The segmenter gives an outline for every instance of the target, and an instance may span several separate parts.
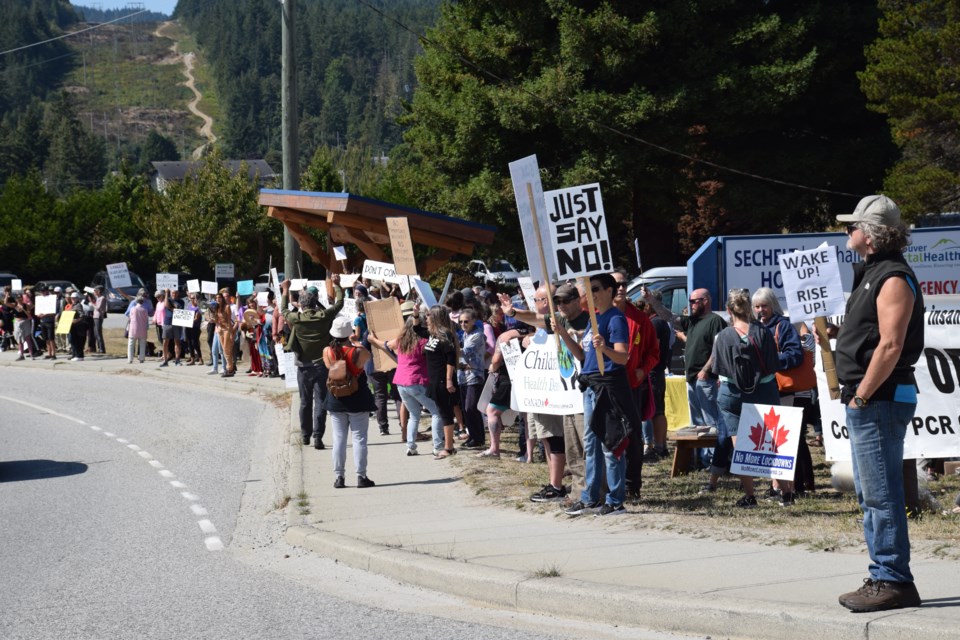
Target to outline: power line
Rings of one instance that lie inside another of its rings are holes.
[[[815,187],[764,176],[720,164],[677,151],[606,124],[587,116],[573,112],[567,108],[560,106],[561,110],[580,120],[612,133],[670,155],[682,158],[692,162],[730,173],[778,185],[825,194],[859,198],[864,195]],[[397,19],[385,13],[365,0],[356,0],[358,4],[364,6],[418,38],[423,43],[428,44],[451,55],[476,71],[504,85],[510,85],[549,108],[556,105],[522,86],[502,77],[456,52],[449,49],[413,29]]]
[[[47,40],[26,45],[5,51],[0,52],[0,56],[5,55],[62,39],[96,29],[133,17],[142,13],[146,13],[146,9],[139,12],[128,14],[119,18],[76,31],[67,33]]]

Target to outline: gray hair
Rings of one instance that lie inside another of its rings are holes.
[[[765,304],[771,307],[774,314],[784,316],[783,310],[775,293],[773,290],[767,287],[761,287],[756,290],[752,297],[752,304],[755,306],[759,304]]]
[[[911,244],[910,232],[904,223],[892,226],[878,225],[859,221],[856,225],[866,237],[870,238],[872,246],[877,254],[900,253]]]

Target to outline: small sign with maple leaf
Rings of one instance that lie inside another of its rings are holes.
[[[803,408],[753,404],[745,403],[742,407],[731,471],[735,474],[792,480],[794,475],[796,456],[803,419]]]

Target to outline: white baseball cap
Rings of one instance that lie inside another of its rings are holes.
[[[837,215],[836,219],[841,222],[856,223],[860,222],[882,226],[896,226],[900,224],[900,210],[894,201],[883,195],[873,195],[862,198],[852,214]]]

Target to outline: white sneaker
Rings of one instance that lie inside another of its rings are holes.
[[[133,360],[132,359],[128,359],[128,364],[132,364],[133,362]]]
[[[73,357],[69,360],[72,361],[81,361],[82,359],[78,357]]]

